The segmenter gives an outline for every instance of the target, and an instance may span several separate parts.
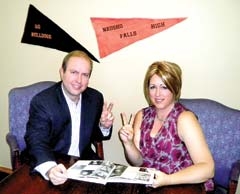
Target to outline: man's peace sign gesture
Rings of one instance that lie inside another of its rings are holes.
[[[112,113],[113,103],[109,103],[109,105],[107,105],[106,101],[103,106],[103,108],[100,120],[100,125],[105,128],[109,128],[113,125],[114,117]]]

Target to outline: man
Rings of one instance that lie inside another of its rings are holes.
[[[55,158],[56,153],[80,157],[80,159],[99,159],[97,155],[91,148],[91,143],[95,140],[106,140],[110,139],[112,131],[112,126],[114,118],[111,112],[113,106],[112,102],[108,105],[103,102],[103,95],[98,91],[92,88],[88,87],[89,80],[92,70],[93,63],[87,54],[81,51],[72,51],[64,59],[61,67],[59,71],[60,73],[61,81],[49,88],[39,93],[32,99],[30,107],[30,114],[25,137],[27,148],[34,170],[39,172],[45,179],[49,180],[55,185],[63,184],[67,179],[67,171],[63,164],[57,164]]]

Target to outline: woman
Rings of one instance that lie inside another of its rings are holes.
[[[125,155],[127,160],[131,165],[138,166],[142,166],[156,169],[156,177],[152,185],[153,188],[169,185],[195,183],[200,183],[205,182],[205,188],[208,192],[213,189],[213,183],[211,179],[214,175],[214,162],[206,141],[201,127],[195,115],[180,103],[178,101],[180,97],[182,84],[181,71],[180,67],[176,64],[165,61],[153,63],[148,69],[145,76],[144,85],[144,94],[149,106],[137,112],[135,118],[131,118],[128,124],[126,115],[122,113],[123,126],[119,131],[119,136],[124,148]]]

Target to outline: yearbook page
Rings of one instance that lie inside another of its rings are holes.
[[[109,182],[129,183],[142,184],[152,184],[154,176],[154,174],[153,170],[147,168],[128,166],[114,163],[109,161],[99,160],[79,160],[68,169],[68,178],[83,181],[105,184]]]

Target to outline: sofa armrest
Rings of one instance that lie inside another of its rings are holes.
[[[240,171],[240,160],[239,160],[235,162],[232,167],[230,180],[232,181],[236,181],[237,182],[239,177]]]
[[[8,144],[10,147],[10,151],[13,152],[17,150],[19,150],[19,148],[16,137],[15,138],[15,134],[14,136],[10,131],[6,136],[6,140]]]
[[[11,159],[12,169],[13,171],[20,167],[21,165],[20,153],[20,149],[18,145],[16,137],[10,132],[6,135],[6,140],[10,148]]]
[[[238,182],[240,171],[240,160],[239,160],[235,162],[232,167],[230,179],[229,188],[229,194],[235,194]]]
[[[104,156],[103,143],[102,141],[94,141],[93,144],[95,148],[96,152],[100,159],[101,158],[103,160],[104,160]]]

